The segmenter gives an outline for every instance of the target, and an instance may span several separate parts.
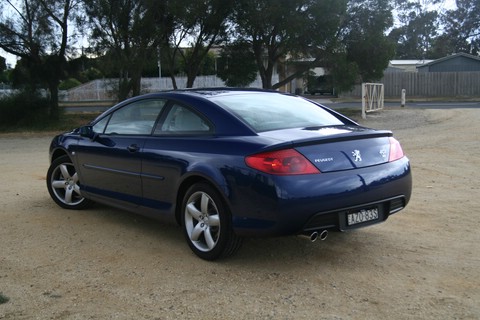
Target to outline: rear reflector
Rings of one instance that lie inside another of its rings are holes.
[[[261,153],[246,157],[245,160],[246,164],[250,167],[266,173],[278,175],[290,175],[313,174],[321,173],[320,171],[301,154],[293,149],[282,150],[262,153]]]

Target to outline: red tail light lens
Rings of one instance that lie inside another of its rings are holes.
[[[300,153],[293,149],[282,150],[262,153],[261,153],[246,157],[245,160],[246,164],[250,167],[266,173],[278,175],[290,175],[313,174],[321,173],[320,171]]]
[[[395,138],[391,137],[390,138],[390,147],[389,162],[395,161],[400,159],[404,157],[404,153],[402,148],[400,144]]]

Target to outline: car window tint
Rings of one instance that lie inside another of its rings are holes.
[[[345,124],[337,118],[320,107],[302,98],[292,96],[277,94],[265,94],[250,93],[244,94],[228,95],[211,98],[211,100],[222,106],[236,115],[251,126],[254,130],[258,132],[292,128],[340,125]]]
[[[136,101],[117,110],[112,114],[104,132],[106,134],[135,134],[142,135],[151,134],[153,128],[159,114],[165,105],[165,100],[148,99],[146,100]]]
[[[161,127],[154,132],[157,134],[177,134],[200,133],[207,133],[211,131],[211,126],[200,116],[188,108],[182,105],[174,104],[167,115]]]

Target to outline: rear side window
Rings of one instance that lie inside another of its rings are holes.
[[[166,117],[161,127],[156,129],[155,134],[179,135],[192,134],[204,134],[212,132],[212,127],[207,120],[189,108],[185,106],[178,104],[173,104]]]
[[[279,94],[251,93],[242,94],[219,96],[210,99],[232,112],[252,127],[255,131],[259,132],[293,128],[343,125],[344,123],[333,115],[324,110],[318,106],[301,98]]]

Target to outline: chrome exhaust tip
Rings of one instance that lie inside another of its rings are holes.
[[[328,230],[323,230],[321,231],[319,236],[321,241],[327,240],[326,239],[328,236]]]
[[[328,237],[328,231],[326,230],[322,230],[320,231],[314,231],[310,233],[306,233],[299,235],[301,237],[309,240],[312,242],[314,242],[319,239],[323,241],[324,240]]]

